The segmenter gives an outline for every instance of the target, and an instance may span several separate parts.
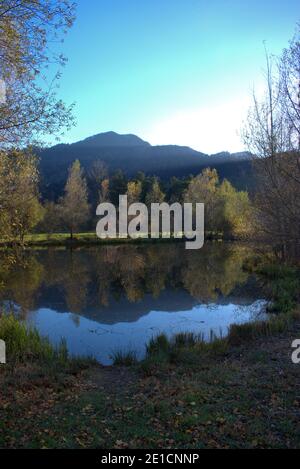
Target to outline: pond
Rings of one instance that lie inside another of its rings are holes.
[[[104,365],[112,364],[112,355],[118,351],[135,351],[139,359],[145,355],[145,344],[160,333],[166,333],[169,337],[180,332],[190,332],[201,333],[208,341],[212,330],[217,335],[226,335],[229,326],[234,323],[243,323],[265,317],[265,298],[255,278],[242,270],[243,262],[250,252],[248,247],[235,243],[207,243],[200,251],[186,251],[182,242],[157,244],[106,246],[73,250],[61,249],[30,250],[26,252],[22,263],[8,266],[2,253],[0,272],[1,283],[0,298],[2,303],[30,325],[34,326],[44,335],[48,336],[53,344],[58,344],[64,337],[71,355],[93,356]]]

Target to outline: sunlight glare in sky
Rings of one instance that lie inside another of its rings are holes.
[[[250,97],[242,97],[234,100],[226,102],[213,106],[194,109],[187,109],[179,111],[175,114],[164,120],[158,120],[144,137],[147,140],[152,144],[157,145],[167,144],[171,142],[177,145],[190,146],[195,149],[207,153],[217,153],[229,149],[233,152],[243,150],[243,144],[241,136],[241,129],[242,123],[246,118],[249,106],[251,102]]]

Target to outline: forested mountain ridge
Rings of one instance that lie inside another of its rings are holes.
[[[231,154],[227,152],[210,155],[196,151],[189,147],[171,145],[153,146],[134,135],[121,135],[114,132],[105,132],[72,144],[61,144],[38,151],[42,181],[42,193],[47,196],[54,193],[61,193],[65,183],[70,165],[78,158],[83,168],[88,172],[96,160],[104,162],[110,173],[120,169],[129,177],[134,177],[137,172],[141,171],[148,175],[154,175],[166,180],[172,176],[181,177],[198,174],[206,167],[216,168],[221,179],[226,178],[231,181],[233,185],[240,189],[246,189],[251,190],[254,184],[250,153],[244,152]]]

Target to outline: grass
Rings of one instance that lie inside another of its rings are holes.
[[[185,363],[191,364],[198,361],[199,356],[206,357],[204,356],[216,357],[227,354],[231,347],[240,346],[244,343],[247,343],[265,337],[271,337],[289,330],[294,321],[298,318],[298,313],[291,312],[274,316],[270,319],[265,321],[257,321],[241,324],[232,324],[226,337],[217,336],[211,331],[209,340],[205,340],[205,338],[202,334],[186,333],[181,333],[174,336],[169,339],[164,333],[151,339],[146,348],[146,357],[141,364],[142,369],[145,374],[151,374],[153,368],[157,368],[159,364],[163,367],[167,364],[176,364]]]
[[[128,238],[101,239],[96,236],[95,230],[92,232],[86,232],[74,233],[72,241],[69,233],[35,233],[26,235],[24,238],[25,245],[30,247],[63,247],[72,245],[73,246],[99,245],[116,244],[126,244],[128,243],[133,244],[152,243],[185,242],[185,235],[181,238],[175,238],[172,232],[169,238],[164,238],[152,239],[149,234],[149,238]],[[216,240],[220,241],[226,238],[219,232],[207,232],[205,235],[207,240]],[[5,240],[0,240],[0,246],[4,247],[12,245],[12,242]]]
[[[46,362],[55,361],[66,362],[68,358],[68,354],[66,345],[64,341],[56,348],[52,346],[47,338],[41,337],[36,329],[27,327],[26,325],[22,323],[11,314],[3,314],[0,318],[0,338],[6,342],[6,353],[10,363],[33,361],[38,360],[41,362]]]
[[[113,363],[116,366],[132,366],[138,363],[136,352],[131,350],[127,351],[117,350],[112,353],[112,357]]]
[[[228,342],[226,338],[218,337],[212,332],[211,332],[209,341],[206,341],[204,335],[191,332],[178,333],[169,339],[165,334],[161,334],[156,337],[153,337],[146,346],[146,356],[140,365],[141,369],[145,375],[151,375],[153,370],[159,367],[163,370],[167,366],[170,364],[180,364],[185,363],[191,366],[199,360],[199,357],[207,355],[214,356],[226,353],[228,346]]]
[[[168,338],[165,334],[161,334],[159,335],[151,338],[149,342],[146,346],[147,357],[148,356],[154,355],[160,353],[169,353],[170,349],[170,343]]]
[[[264,321],[258,321],[236,325],[236,324],[231,325],[228,336],[227,340],[230,345],[241,345],[242,343],[252,341],[258,338],[269,337],[287,331],[293,322],[295,318],[295,314],[289,312],[288,314],[285,313],[275,316],[268,320]]]
[[[94,362],[91,359],[69,357],[66,341],[62,340],[60,344],[56,347],[52,345],[47,337],[42,337],[36,329],[28,327],[12,314],[2,314],[0,317],[0,338],[5,341],[6,350],[7,364],[6,371],[12,371],[16,366],[26,364],[35,364],[46,369],[56,367],[62,369],[67,368],[82,367]]]
[[[113,239],[102,240],[97,237],[95,232],[88,232],[86,233],[78,233],[74,234],[73,240],[70,239],[70,233],[39,234],[29,235],[25,237],[25,243],[29,246],[66,246],[71,244],[74,245],[99,245],[103,244],[126,243],[132,241],[138,242],[142,240]]]
[[[142,238],[126,238],[102,239],[98,238],[95,232],[87,232],[83,233],[74,233],[72,241],[69,233],[38,234],[34,234],[26,235],[24,239],[25,246],[32,247],[58,247],[75,246],[73,247],[82,246],[105,245],[116,244],[129,244],[156,243],[181,242],[185,239],[176,239],[172,237],[169,239],[158,238],[160,239]],[[0,241],[0,246],[4,247],[13,245],[12,243],[7,241]]]
[[[123,450],[128,448],[173,449],[229,448],[297,448],[300,444],[300,436],[298,431],[300,403],[298,385],[300,368],[291,362],[291,339],[299,336],[300,324],[293,323],[290,329],[274,336],[257,338],[238,347],[229,346],[225,354],[203,354],[195,353],[193,363],[189,364],[183,360],[177,363],[157,363],[148,374],[143,373],[142,364],[132,368],[113,367],[105,368],[94,367],[75,375],[72,380],[60,382],[55,387],[52,379],[40,378],[17,380],[2,387],[0,398],[0,448],[113,448]],[[180,336],[179,349],[183,354],[186,349]],[[197,341],[192,347],[197,347]],[[157,351],[151,357],[157,356]]]
[[[183,349],[187,349],[191,350],[196,349],[198,353],[201,351],[205,352],[216,351],[221,343],[226,343],[227,339],[223,339],[222,336],[218,337],[211,331],[209,340],[207,342],[203,334],[196,334],[192,332],[186,332],[177,334],[169,339],[164,333],[156,337],[152,338],[146,348],[147,354],[147,358],[154,356],[157,354],[161,355],[164,354],[174,357],[177,353]]]
[[[257,274],[263,279],[267,290],[272,301],[272,303],[268,309],[268,312],[274,313],[287,314],[295,309],[300,299],[300,269],[296,267],[292,267],[284,265],[274,264],[266,264],[268,265],[263,265],[257,268]]]

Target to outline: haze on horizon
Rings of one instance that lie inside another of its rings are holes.
[[[264,52],[264,40],[270,53],[279,54],[294,34],[296,22],[300,12],[298,0],[272,0],[244,2],[237,0],[210,0],[171,0],[144,2],[136,0],[116,0],[112,2],[108,0],[77,0],[78,6],[76,24],[65,39],[64,50],[69,62],[63,72],[60,89],[60,97],[68,103],[76,102],[75,113],[77,125],[65,135],[62,142],[71,143],[102,132],[113,131],[123,134],[135,134],[154,145],[169,144],[183,145],[208,154],[224,151],[235,152],[245,150],[239,134],[249,106],[253,87],[260,90],[265,59]]]

